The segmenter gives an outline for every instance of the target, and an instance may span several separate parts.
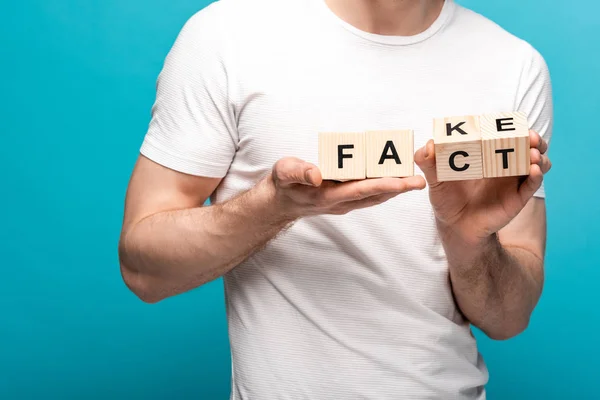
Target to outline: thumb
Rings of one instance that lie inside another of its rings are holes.
[[[319,186],[322,182],[322,176],[319,168],[315,165],[294,157],[287,157],[277,161],[272,170],[273,178],[276,184],[281,187],[288,187],[295,184],[300,184],[310,186]]]
[[[437,177],[436,165],[435,152],[435,148],[433,140],[429,140],[424,147],[420,148],[415,154],[414,160],[415,162],[423,172],[427,181],[430,186],[438,184]]]

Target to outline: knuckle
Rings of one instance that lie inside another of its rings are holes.
[[[301,174],[299,171],[295,170],[291,172],[288,174],[290,180],[294,182],[300,182],[304,179],[301,178]]]
[[[273,171],[274,180],[282,182],[286,182],[290,181],[295,182],[302,182],[304,178],[301,161],[292,158],[283,158],[279,160],[274,164]]]
[[[541,167],[543,167],[546,162],[544,161],[544,157],[540,156],[538,156],[536,157],[536,161],[535,163]]]
[[[296,165],[298,165],[298,160],[296,160],[292,158],[287,157],[278,160],[275,165],[281,170],[283,171],[287,171],[294,170]]]
[[[408,188],[406,182],[402,181],[399,181],[396,186],[395,191],[401,193],[407,191]]]
[[[276,181],[280,181],[285,179],[285,169],[286,169],[284,160],[279,160],[274,164],[273,169],[273,176]]]
[[[352,200],[353,200],[357,201],[365,198],[368,197],[368,193],[363,189],[356,189],[352,194]]]
[[[280,174],[276,171],[274,170],[272,174],[272,178],[273,182],[276,187],[280,187],[281,179],[281,178]]]
[[[285,168],[286,163],[286,159],[279,159],[274,165],[274,170],[280,171]]]

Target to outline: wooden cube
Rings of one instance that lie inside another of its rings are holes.
[[[483,170],[484,177],[498,177],[528,175],[530,167],[530,142],[528,121],[525,113],[519,112],[488,113],[480,116],[480,123],[482,136]]]
[[[352,180],[365,179],[366,175],[366,157],[365,136],[365,132],[337,133],[319,133],[319,167],[321,171],[323,179],[343,181]]]
[[[414,175],[414,135],[412,130],[391,130],[387,131],[370,131],[366,132],[366,174],[367,178],[385,177],[406,177]]]
[[[458,180],[479,179],[483,178],[483,169],[481,139],[481,134],[478,116],[456,116],[454,117],[438,118],[434,119],[434,138],[436,158],[437,174],[438,181],[449,181]]]

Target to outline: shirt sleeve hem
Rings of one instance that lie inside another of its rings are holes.
[[[140,149],[142,155],[155,162],[170,169],[187,174],[191,175],[215,178],[223,178],[226,174],[229,166],[221,166],[195,161],[178,156],[145,138]]]
[[[544,199],[545,199],[546,195],[545,194],[545,189],[543,185],[534,193],[533,197]]]

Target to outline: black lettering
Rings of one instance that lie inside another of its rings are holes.
[[[392,159],[394,160],[396,164],[401,164],[401,161],[394,145],[393,141],[387,141],[384,148],[378,164],[383,164],[386,159]],[[391,154],[386,154],[391,150]]]
[[[453,127],[451,124],[452,123],[447,123],[446,126],[447,136],[451,136],[452,135],[452,131],[456,130],[458,132],[463,135],[467,135],[468,133],[460,128],[464,123],[465,125],[465,121],[459,123]]]
[[[502,131],[513,131],[517,129],[515,128],[514,128],[513,124],[514,118],[510,117],[511,118],[504,118],[496,119],[496,121],[497,131],[501,132]],[[504,127],[509,127],[507,126],[513,126],[512,128],[506,128]]]
[[[343,168],[343,159],[348,158],[353,158],[352,154],[344,154],[344,150],[347,149],[353,149],[355,145],[351,144],[345,144],[341,145],[338,145],[338,168]]]
[[[470,166],[470,164],[466,163],[461,167],[456,166],[455,162],[455,158],[460,155],[460,156],[464,157],[468,157],[469,155],[467,152],[463,151],[456,151],[450,155],[449,162],[450,168],[455,171],[460,172],[467,170]]]
[[[502,154],[503,162],[503,169],[508,169],[508,153],[511,153],[515,151],[514,149],[499,149],[494,151],[497,154]]]

